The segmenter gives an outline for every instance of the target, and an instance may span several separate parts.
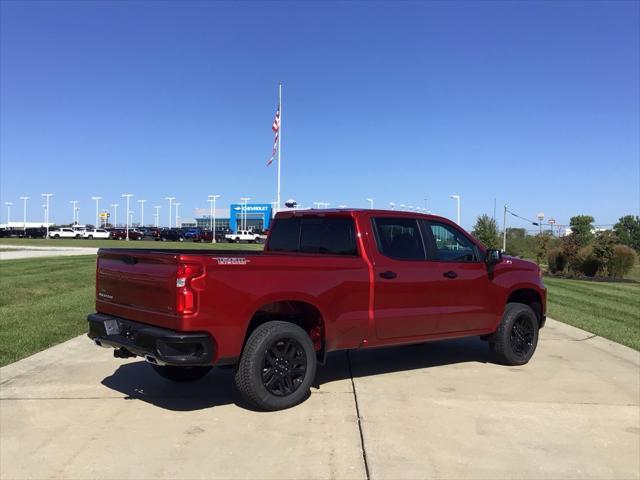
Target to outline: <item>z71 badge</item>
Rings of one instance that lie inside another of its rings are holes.
[[[250,261],[245,258],[241,257],[214,257],[214,259],[218,261],[216,262],[220,265],[244,265],[248,263],[250,263]]]

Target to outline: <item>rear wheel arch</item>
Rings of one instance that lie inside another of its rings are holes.
[[[280,300],[267,303],[259,307],[254,313],[250,319],[244,336],[242,348],[244,349],[247,341],[255,329],[261,325],[274,320],[292,323],[301,327],[310,337],[314,345],[319,362],[324,362],[326,351],[326,341],[325,343],[326,331],[325,322],[322,314],[318,308],[310,302],[299,300]]]

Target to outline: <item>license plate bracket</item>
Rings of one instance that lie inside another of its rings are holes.
[[[120,324],[116,319],[109,319],[104,322],[105,333],[108,335],[117,335],[121,333],[122,331]]]

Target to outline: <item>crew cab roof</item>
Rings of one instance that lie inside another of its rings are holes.
[[[363,215],[370,216],[382,215],[387,216],[391,215],[400,217],[421,218],[430,219],[440,221],[451,222],[451,220],[441,216],[403,210],[372,209],[360,208],[345,208],[343,209],[317,209],[289,210],[281,211],[276,214],[276,218],[287,218],[295,216],[328,215],[344,216],[345,213],[351,216]]]

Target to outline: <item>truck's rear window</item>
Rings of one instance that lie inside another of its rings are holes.
[[[352,218],[345,218],[335,217],[331,218],[315,217],[297,218],[289,218],[277,219],[271,229],[268,246],[269,251],[312,253],[339,255],[357,255],[354,223]]]

